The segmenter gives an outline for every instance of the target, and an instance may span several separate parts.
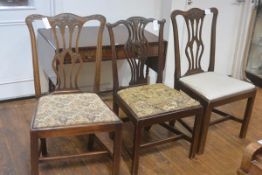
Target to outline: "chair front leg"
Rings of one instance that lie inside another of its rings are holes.
[[[194,126],[192,134],[191,142],[191,146],[189,156],[190,159],[195,157],[196,152],[197,154],[197,149],[199,144],[198,141],[199,143],[200,134],[201,120],[202,114],[202,110],[200,110],[195,116]]]
[[[116,97],[117,98],[114,94],[113,99],[113,110],[116,115],[119,116],[119,107],[117,101]],[[109,135],[109,137],[112,141],[114,138],[114,132],[110,132]]]
[[[142,129],[139,122],[135,123],[135,129],[133,141],[133,150],[132,161],[131,174],[133,175],[137,175],[138,173],[139,157],[140,148],[141,136],[141,131]]]
[[[114,133],[114,140],[113,157],[113,165],[112,174],[114,175],[118,175],[119,173],[120,162],[121,152],[122,138],[121,140],[122,136],[122,127],[120,124],[117,129]]]
[[[247,131],[251,116],[254,103],[255,99],[255,95],[253,96],[249,98],[248,98],[245,111],[244,116],[242,123],[240,132],[239,137],[241,138],[245,138],[246,136]]]
[[[200,136],[198,150],[198,154],[202,154],[204,153],[204,149],[206,144],[206,140],[208,132],[209,125],[212,111],[212,106],[209,104],[207,104],[204,108],[204,114],[202,115],[201,124]]]
[[[37,175],[39,174],[39,170],[38,165],[39,160],[38,143],[38,139],[35,133],[31,131],[30,134],[30,144],[31,160],[31,175]]]

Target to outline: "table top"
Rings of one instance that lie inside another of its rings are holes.
[[[95,26],[91,27],[87,26],[89,27],[83,27],[79,39],[79,47],[92,47],[96,46],[97,39],[96,35],[98,31],[98,27]],[[115,41],[116,45],[122,45],[126,42],[128,34],[127,31],[124,26],[120,26],[115,28],[114,33],[115,37]],[[53,34],[50,29],[39,29],[38,31],[41,36],[55,49],[57,49],[55,45]],[[158,41],[158,36],[148,31],[145,32],[146,39],[147,38],[149,43],[157,43]],[[105,28],[103,35],[103,46],[110,46],[110,41],[109,34],[107,28]],[[66,37],[68,37],[67,34]]]

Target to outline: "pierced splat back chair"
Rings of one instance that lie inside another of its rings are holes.
[[[157,21],[159,28],[159,38],[157,42],[158,44],[158,69],[157,84],[146,85],[148,80],[148,71],[146,71],[146,63],[150,53],[150,46],[145,30],[146,26],[153,22],[155,19],[139,17],[131,17],[126,20],[121,20],[113,24],[109,24],[107,25],[110,37],[112,49],[112,61],[114,85],[113,101],[115,114],[119,112],[119,107],[123,110],[134,125],[133,152],[131,173],[134,175],[138,173],[139,158],[141,149],[173,141],[180,139],[184,139],[192,143],[191,145],[189,157],[192,158],[195,156],[200,127],[200,119],[202,108],[199,103],[188,96],[162,84],[162,77],[164,56],[163,39],[163,29],[165,20]],[[117,64],[118,54],[121,54],[121,51],[115,42],[115,28],[122,27],[127,31],[127,36],[125,46],[125,54],[131,70],[131,79],[128,86],[119,86]],[[146,143],[142,143],[142,131],[146,128],[154,124],[158,124],[176,134],[175,135],[164,139]],[[191,137],[176,129],[170,127],[165,122],[190,116],[196,116],[195,118],[194,131]]]
[[[30,133],[31,151],[31,175],[39,174],[38,163],[53,160],[78,158],[89,157],[100,155],[108,155],[113,157],[113,163],[112,174],[118,174],[120,157],[121,133],[121,122],[118,118],[99,97],[96,93],[80,93],[78,86],[78,81],[83,65],[83,61],[79,53],[79,46],[78,44],[81,31],[84,25],[90,21],[95,21],[99,22],[99,27],[97,35],[96,67],[94,77],[94,92],[98,92],[100,84],[100,69],[102,53],[102,37],[106,21],[105,17],[99,15],[95,15],[83,17],[68,13],[64,13],[53,17],[38,15],[31,15],[26,18],[26,23],[29,29],[31,39],[33,60],[36,97],[39,97],[37,107],[34,115],[32,121]],[[35,36],[36,26],[34,22],[44,19],[42,18],[47,18],[51,27],[50,31],[54,38],[57,49],[52,62],[53,69],[56,75],[57,81],[55,91],[51,94],[41,97],[41,89],[39,77],[38,52],[36,44],[36,34]],[[48,156],[46,138],[68,136],[76,136],[78,135],[89,135],[89,140],[88,144],[89,152],[76,155]],[[115,137],[114,144],[113,155],[107,149],[100,151],[91,151],[94,142],[95,132],[113,132]],[[70,71],[65,71],[65,64],[69,62],[68,66]],[[39,152],[39,139],[41,141]]]
[[[212,20],[211,27],[210,48],[206,47],[203,42],[202,37],[207,37],[207,34],[202,34],[202,32],[205,16],[205,11],[197,8],[194,8],[187,11],[176,10],[172,12],[171,17],[173,25],[175,49],[175,87],[182,90],[200,102],[204,108],[204,113],[202,118],[201,135],[199,150],[199,153],[203,153],[206,141],[207,134],[209,126],[230,119],[242,123],[240,134],[240,138],[244,138],[246,135],[249,122],[254,101],[256,92],[255,86],[249,83],[221,74],[214,72],[215,60],[216,27],[218,11],[216,8],[211,8]],[[222,105],[242,99],[247,99],[247,104],[243,120],[241,119],[216,109],[214,108]],[[181,50],[179,40],[183,38],[178,36],[178,16],[182,16],[186,25],[187,36],[187,40],[184,50],[188,64],[188,68],[185,74],[181,76],[181,55],[180,48]],[[204,70],[201,66],[202,56],[206,48],[210,52],[209,59],[209,65],[208,70]],[[223,118],[210,122],[211,112],[214,112],[224,117]],[[182,124],[186,125],[182,120]]]

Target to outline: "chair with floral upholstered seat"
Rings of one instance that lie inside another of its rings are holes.
[[[113,106],[115,113],[119,113],[119,107],[126,113],[129,119],[134,125],[135,129],[134,133],[133,148],[132,163],[131,174],[134,175],[138,174],[139,157],[142,149],[157,145],[174,141],[180,139],[184,139],[191,142],[191,146],[189,156],[192,159],[195,155],[197,146],[197,142],[200,128],[200,119],[202,108],[199,103],[185,94],[167,86],[161,83],[162,81],[162,77],[164,60],[163,37],[163,29],[165,20],[158,21],[151,18],[135,17],[131,17],[126,20],[121,20],[113,24],[109,24],[107,25],[110,37],[112,50],[112,56],[113,78],[114,83]],[[148,43],[148,36],[144,29],[152,23],[159,26],[158,38],[160,38],[154,42],[158,44],[158,65],[157,84],[153,84],[147,85],[149,72],[146,64],[150,55],[150,46]],[[125,55],[129,64],[131,75],[129,85],[125,86],[120,85],[119,80],[117,65],[118,54],[120,54],[119,48],[115,42],[115,33],[117,27],[121,27],[125,29],[127,34],[125,40],[126,42],[124,46],[125,50]],[[171,137],[160,140],[144,143],[141,140],[142,132],[144,128],[148,128],[155,124],[159,124],[163,127],[174,133]],[[171,128],[166,122],[176,119],[185,118],[183,117],[195,116],[194,127],[194,131],[191,137],[186,135],[181,131],[175,128]]]
[[[31,174],[35,175],[39,174],[38,163],[53,160],[80,158],[102,155],[107,155],[112,157],[113,161],[112,174],[118,174],[120,161],[121,135],[121,121],[100,98],[95,92],[99,92],[100,80],[100,71],[102,52],[102,38],[106,20],[102,15],[95,15],[83,17],[68,13],[64,13],[53,17],[38,15],[31,15],[26,18],[26,23],[30,33],[32,49],[34,72],[34,79],[36,95],[39,98],[36,110],[32,121],[30,133],[31,151]],[[36,37],[35,33],[37,25],[33,25],[38,21],[44,19],[50,23],[50,32],[55,40],[56,48],[55,54],[52,62],[50,62],[56,75],[56,80],[55,91],[51,94],[40,97],[41,95],[41,89],[39,76],[38,53],[36,42]],[[94,92],[86,93],[80,92],[78,82],[83,65],[83,61],[79,51],[79,45],[78,43],[83,26],[90,21],[97,21],[99,25],[97,33],[97,50],[95,58],[96,66],[94,77]],[[79,135],[89,135],[89,140],[87,144],[88,152],[76,155],[48,156],[46,139],[54,137],[79,136]],[[104,147],[106,149],[96,151],[92,149],[96,132],[109,132],[114,134],[115,138],[113,145],[113,153]],[[40,139],[40,152],[38,143]],[[69,69],[65,70],[66,65]]]

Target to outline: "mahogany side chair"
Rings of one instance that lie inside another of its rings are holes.
[[[194,8],[187,11],[176,10],[172,12],[171,17],[173,26],[175,50],[175,85],[176,89],[182,90],[200,102],[204,108],[204,112],[202,118],[200,143],[198,152],[203,154],[209,126],[228,120],[233,120],[241,123],[241,128],[239,137],[243,139],[246,135],[256,93],[256,88],[253,84],[230,77],[214,71],[215,61],[216,33],[216,27],[218,11],[215,7],[209,10],[211,11]],[[247,99],[247,103],[245,111],[244,118],[242,119],[226,113],[220,110],[216,109],[216,107],[243,99]],[[180,42],[183,36],[179,36],[178,25],[178,16],[182,18],[185,25],[185,28],[187,39],[184,44],[184,46],[180,46],[179,40]],[[210,36],[209,34],[203,32],[204,23],[206,25],[210,24],[211,27],[210,48],[204,45],[203,38]],[[203,69],[203,56],[204,52],[209,52],[209,65],[207,70]],[[220,119],[210,122],[212,112],[213,112],[222,116]],[[210,23],[205,23],[204,20],[206,16],[206,11],[210,12],[212,20]],[[186,69],[181,65],[184,60],[188,63],[188,67]],[[185,121],[179,121],[182,123],[186,126]],[[183,70],[187,70],[182,75]],[[185,56],[180,55],[184,52]]]
[[[39,174],[39,169],[38,164],[42,162],[53,160],[68,159],[88,157],[103,155],[112,157],[113,166],[111,173],[115,175],[119,173],[121,136],[121,121],[100,98],[97,94],[100,88],[100,72],[102,52],[102,44],[103,32],[105,27],[106,21],[105,17],[101,15],[94,15],[82,17],[68,13],[64,13],[52,17],[36,14],[30,15],[25,19],[30,33],[32,50],[32,56],[34,68],[34,76],[36,95],[38,99],[38,103],[32,120],[30,133],[31,153],[31,174],[35,175]],[[50,30],[55,41],[56,47],[55,54],[51,63],[56,76],[55,91],[48,95],[41,96],[41,89],[39,77],[38,50],[36,43],[36,36],[37,26],[35,22],[44,19],[48,21],[50,25]],[[95,21],[99,23],[99,28],[97,34],[97,46],[95,60],[94,84],[92,92],[80,92],[78,80],[81,75],[81,71],[83,66],[83,61],[79,51],[79,42],[81,31],[85,24],[91,21]],[[55,137],[78,136],[79,135],[88,135],[87,152],[74,155],[68,155],[54,156],[48,155],[46,139]],[[92,148],[95,140],[95,132],[113,132],[115,139],[113,145],[113,152],[110,152],[104,145],[103,150],[97,151]],[[66,63],[69,68],[70,71],[65,71]]]
[[[137,17],[131,17],[127,19],[118,21],[112,24],[107,24],[111,43],[112,50],[113,86],[113,105],[114,111],[117,115],[119,112],[119,107],[122,109],[134,126],[133,148],[131,174],[134,175],[138,174],[139,158],[142,149],[157,145],[174,141],[181,139],[185,139],[191,143],[189,157],[194,158],[197,148],[200,129],[200,117],[202,114],[202,106],[196,101],[187,95],[165,85],[161,83],[164,65],[163,31],[165,20],[156,20],[151,18]],[[150,52],[150,44],[148,41],[148,36],[145,31],[147,26],[153,23],[157,24],[159,27],[157,43],[158,43],[158,67],[157,84],[148,84],[148,70],[146,65]],[[118,54],[123,54],[115,41],[115,32],[117,27],[123,27],[127,32],[126,41],[124,46],[125,50],[124,54],[125,54],[129,65],[126,69],[130,69],[131,77],[128,85],[120,86],[117,65]],[[142,142],[142,132],[148,130],[153,124],[158,124],[175,134],[170,137],[149,142]],[[174,119],[185,118],[183,117],[195,117],[194,124],[194,130],[192,136],[186,134],[176,128],[170,127],[167,122]]]

